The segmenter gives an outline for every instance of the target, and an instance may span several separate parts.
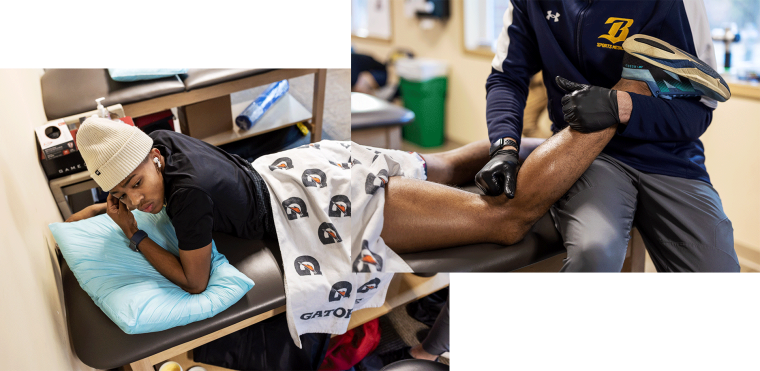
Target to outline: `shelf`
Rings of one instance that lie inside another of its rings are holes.
[[[279,129],[294,125],[299,122],[307,121],[312,118],[311,112],[288,93],[278,102],[270,107],[270,108],[252,128],[246,131],[241,130],[232,122],[233,129],[201,139],[208,143],[216,146],[228,143],[269,132]],[[234,104],[231,108],[233,120],[254,100]]]
[[[760,85],[756,82],[751,82],[736,80],[728,80],[727,82],[732,93],[732,97],[734,96],[752,99],[760,100]]]

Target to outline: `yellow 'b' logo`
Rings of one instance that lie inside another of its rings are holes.
[[[611,27],[608,34],[604,34],[599,36],[598,38],[603,38],[607,39],[614,44],[625,40],[629,32],[628,28],[632,25],[633,21],[632,19],[627,19],[621,18],[611,17],[604,23],[607,24],[612,23]]]

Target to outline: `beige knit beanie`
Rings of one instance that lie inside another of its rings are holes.
[[[91,117],[86,119],[77,132],[76,139],[77,145],[86,164],[90,175],[104,191],[109,191],[126,178],[146,157],[152,148],[153,139],[136,127],[102,118],[96,117]]]

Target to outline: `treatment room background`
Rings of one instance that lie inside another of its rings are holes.
[[[352,52],[369,56],[388,66],[387,82],[380,86],[373,79],[368,83],[360,77],[354,91],[370,91],[385,98],[391,96],[399,84],[399,72],[394,63],[398,57],[413,54],[415,58],[429,61],[424,72],[435,73],[441,69],[447,80],[445,95],[443,126],[445,141],[438,146],[422,148],[414,142],[404,141],[402,149],[435,152],[455,148],[487,137],[485,83],[490,73],[496,42],[503,24],[503,16],[509,0],[458,0],[446,1],[448,13],[445,17],[420,17],[410,5],[416,1],[388,1],[352,0]],[[733,223],[735,247],[743,272],[760,272],[760,205],[760,158],[755,152],[756,143],[760,137],[760,128],[757,124],[760,110],[760,89],[757,76],[760,71],[760,38],[758,34],[760,7],[757,1],[725,0],[704,0],[713,36],[719,72],[724,73],[733,97],[715,110],[712,123],[700,139],[705,147],[706,164],[713,186],[720,194],[725,212]],[[540,72],[532,79],[524,120],[523,136],[545,138],[551,135],[546,94]],[[726,29],[741,36],[730,44],[732,67],[724,72],[726,43],[722,39]],[[650,273],[654,268],[649,261],[645,270]],[[384,7],[366,5],[382,3]]]

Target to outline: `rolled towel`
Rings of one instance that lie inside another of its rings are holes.
[[[236,117],[235,122],[238,127],[243,130],[249,130],[253,125],[257,123],[267,110],[289,91],[289,84],[287,80],[283,80],[272,84],[253,101],[241,114]]]

